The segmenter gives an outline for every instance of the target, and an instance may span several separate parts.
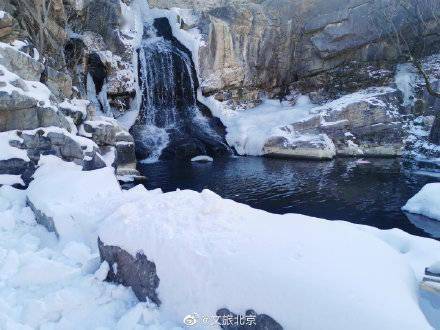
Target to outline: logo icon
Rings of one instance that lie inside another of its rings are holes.
[[[183,320],[184,324],[188,326],[192,326],[196,324],[198,322],[197,317],[197,313],[193,313],[186,316],[185,317]]]

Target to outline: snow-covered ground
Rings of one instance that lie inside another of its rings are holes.
[[[440,221],[440,183],[432,183],[426,185],[413,197],[408,201],[406,205],[402,208],[403,210],[411,213],[420,214],[430,218],[435,219]]]
[[[0,191],[0,329],[38,329],[125,329],[175,329],[173,324],[161,320],[160,312],[154,307],[139,302],[130,289],[104,282],[108,269],[108,265],[102,264],[96,251],[80,241],[59,242],[55,235],[36,223],[33,212],[26,205],[26,191],[20,191],[4,185]],[[71,203],[71,209],[76,208]]]
[[[41,329],[107,328],[133,329],[169,329],[181,325],[184,317],[195,312],[202,316],[213,316],[219,308],[226,307],[239,314],[250,308],[269,315],[287,329],[427,329],[440,326],[438,299],[420,294],[418,287],[425,268],[440,260],[440,242],[412,236],[399,230],[383,231],[374,228],[313,218],[295,214],[275,215],[224,199],[210,191],[181,191],[163,193],[159,190],[147,191],[142,185],[126,191],[120,189],[112,172],[106,169],[84,172],[79,166],[61,161],[53,156],[44,156],[28,191],[19,191],[5,186],[0,189],[0,317],[3,324],[22,324],[34,328],[41,325]],[[103,282],[110,265],[98,261],[96,241],[98,234],[105,244],[117,245],[134,255],[141,250],[155,263],[160,281],[158,292],[162,304],[159,310],[137,302],[131,290]],[[52,218],[58,236],[37,225],[31,210],[26,204],[26,198],[37,208]]]

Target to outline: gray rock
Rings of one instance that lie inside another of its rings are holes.
[[[5,46],[0,46],[0,64],[6,67],[9,71],[13,72],[22,78],[26,80],[40,81],[41,75],[44,70],[44,65],[37,61],[32,58],[28,55],[11,47]]]
[[[159,279],[156,272],[156,267],[154,263],[148,260],[146,256],[139,251],[134,258],[131,254],[118,247],[105,245],[98,237],[98,245],[101,258],[102,261],[107,261],[110,266],[110,270],[106,280],[131,287],[137,298],[141,301],[151,301],[159,306],[161,302],[158,296],[157,289],[159,285]],[[116,272],[114,271],[113,266],[115,266]]]
[[[13,18],[9,13],[5,12],[0,19],[0,30],[8,27],[12,27],[13,23]]]
[[[46,67],[42,77],[42,81],[51,91],[58,99],[62,100],[66,98],[70,98],[73,92],[72,89],[72,79],[66,74],[48,67]]]
[[[91,135],[91,139],[99,145],[115,145],[116,141],[116,135],[122,130],[118,124],[113,119],[101,117],[96,120],[88,120],[83,123],[84,131]]]
[[[330,104],[328,109],[318,109],[319,114],[301,122],[295,123],[286,128],[299,134],[326,134],[333,142],[336,147],[336,154],[343,156],[356,156],[360,155],[369,156],[397,157],[402,155],[404,144],[405,131],[403,127],[402,119],[398,112],[399,108],[399,93],[393,89],[372,98],[366,94],[365,100],[354,100],[343,105],[332,108]]]
[[[292,139],[288,139],[285,137],[274,137],[268,140],[264,146],[263,151],[265,155],[273,157],[304,159],[329,160],[335,157],[336,153],[335,147],[331,139],[325,134],[319,134],[315,135],[307,134],[295,136],[294,132]]]
[[[32,202],[28,197],[27,200],[27,204],[32,210],[35,216],[36,222],[41,225],[45,227],[49,232],[54,232],[58,238],[59,235],[56,229],[55,223],[52,217],[47,216],[46,214],[37,208],[36,208]]]
[[[27,108],[20,108],[20,106],[33,103],[32,99],[23,99],[19,96],[20,94],[13,92],[10,97],[3,97],[5,92],[0,92],[0,131],[6,131],[18,129],[19,130],[27,130],[36,128],[53,126],[70,129],[70,124],[63,115],[52,108],[33,107]],[[6,108],[8,103],[10,104],[14,104],[14,107]],[[13,96],[17,96],[15,100]]]
[[[101,155],[96,152],[92,152],[92,154],[85,157],[83,163],[83,170],[85,171],[89,171],[98,169],[103,168],[107,166],[103,159],[102,159]]]

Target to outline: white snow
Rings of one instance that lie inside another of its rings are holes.
[[[413,104],[415,99],[414,100],[415,92],[415,88],[417,80],[417,74],[416,70],[413,65],[408,63],[403,64],[398,64],[395,78],[395,82],[397,86],[398,90],[402,92],[404,100],[403,105],[407,106]]]
[[[410,199],[402,209],[403,210],[412,213],[420,214],[430,218],[435,219],[440,221],[440,183],[432,183],[426,185],[414,196]]]
[[[28,198],[35,207],[54,220],[57,233],[62,240],[84,241],[93,246],[96,240],[96,221],[107,211],[105,207],[110,197],[121,193],[121,189],[113,173],[113,168],[106,167],[98,170],[90,171],[82,171],[82,167],[73,163],[67,163],[54,156],[45,156],[39,162],[40,166],[34,174],[35,180],[30,183],[28,190]]]
[[[26,191],[20,191],[4,185],[0,190],[0,322],[2,329],[61,329],[65,330],[82,329],[177,329],[174,324],[161,320],[160,312],[154,307],[138,302],[131,289],[103,282],[104,276],[96,271],[105,267],[100,265],[99,257],[95,252],[91,252],[83,243],[71,242],[65,245],[57,241],[55,235],[47,232],[43,227],[36,224],[33,213],[26,205]],[[5,221],[10,224],[5,226]]]
[[[88,117],[87,116],[87,107],[90,103],[90,101],[82,99],[78,99],[74,98],[76,99],[67,100],[67,99],[58,105],[62,108],[68,109],[72,111],[78,111],[82,113],[84,118]]]
[[[161,310],[167,318],[179,323],[187,314],[195,311],[200,315],[214,315],[217,309],[225,306],[239,314],[250,308],[273,317],[287,329],[352,329],[426,329],[430,327],[418,304],[416,279],[412,263],[404,253],[414,250],[414,258],[424,251],[423,262],[431,264],[439,255],[440,243],[430,240],[420,239],[424,249],[416,250],[417,239],[408,246],[409,238],[386,232],[371,230],[341,222],[330,222],[299,215],[273,215],[220,197],[206,190],[201,193],[190,191],[178,191],[164,194],[144,191],[145,198],[123,205],[102,223],[99,234],[104,243],[119,246],[134,255],[141,250],[155,263],[160,281],[158,292],[162,301]],[[418,259],[414,265],[421,267]]]
[[[0,132],[0,160],[17,159],[22,159],[26,161],[30,161],[28,156],[26,150],[21,149],[14,147],[10,145],[10,141],[15,141],[22,142],[22,140],[16,133],[16,131],[8,131],[4,132]]]
[[[386,105],[377,97],[396,90],[388,87],[373,87],[355,93],[349,94],[321,106],[313,105],[307,96],[303,95],[299,97],[296,104],[292,106],[285,102],[280,103],[278,100],[264,100],[262,104],[252,109],[244,110],[234,110],[229,108],[221,102],[217,101],[212,97],[204,98],[199,90],[198,99],[203,103],[210,108],[214,116],[218,117],[226,127],[226,139],[229,145],[234,147],[240,155],[252,155],[256,156],[264,154],[263,147],[270,137],[278,136],[282,136],[288,139],[293,139],[299,136],[294,132],[287,133],[285,127],[291,124],[305,120],[317,115],[323,116],[331,111],[339,111],[350,104],[363,101],[376,105]],[[334,125],[339,122],[325,122],[322,118],[322,125]],[[395,109],[389,109],[390,115],[394,113]]]
[[[214,115],[219,118],[226,127],[226,140],[230,146],[234,146],[238,153],[242,155],[263,155],[263,147],[266,142],[271,136],[280,134],[279,128],[310,117],[310,110],[314,107],[307,96],[300,96],[295,106],[292,106],[285,102],[281,103],[277,100],[264,100],[262,104],[252,109],[237,111],[223,107],[219,104],[214,104],[215,100],[211,99],[210,108]]]
[[[0,87],[0,91],[6,92],[11,95],[13,91],[14,92],[33,98],[39,102],[41,106],[51,107],[56,110],[57,109],[52,103],[50,99],[51,93],[49,89],[43,84],[39,82],[35,81],[29,81],[23,80],[17,75],[7,70],[5,66],[0,65],[0,71],[4,73],[0,77],[0,82],[5,83],[5,86]],[[14,86],[12,83],[19,80],[24,84],[23,88]],[[0,43],[0,48],[7,44]]]
[[[200,155],[195,157],[194,157],[190,160],[193,162],[212,162],[213,160],[213,158],[209,156],[204,155]]]
[[[24,186],[24,183],[20,175],[16,175],[0,174],[0,185],[11,185],[18,184]]]
[[[430,271],[437,274],[440,274],[440,261],[439,261],[435,263],[428,268],[429,270]]]

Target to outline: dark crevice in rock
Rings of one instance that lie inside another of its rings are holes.
[[[146,256],[142,253],[137,253],[135,257],[117,246],[111,246],[105,245],[98,237],[98,245],[101,258],[101,261],[106,261],[110,266],[110,270],[106,279],[108,281],[131,287],[136,296],[139,300],[144,302],[149,300],[159,306],[161,303],[157,293],[157,289],[159,285],[159,277],[157,276],[155,263],[148,260]]]
[[[88,58],[88,72],[91,76],[95,85],[96,93],[96,95],[100,93],[107,77],[107,70],[105,66],[102,62],[98,54],[94,53],[91,53]]]

